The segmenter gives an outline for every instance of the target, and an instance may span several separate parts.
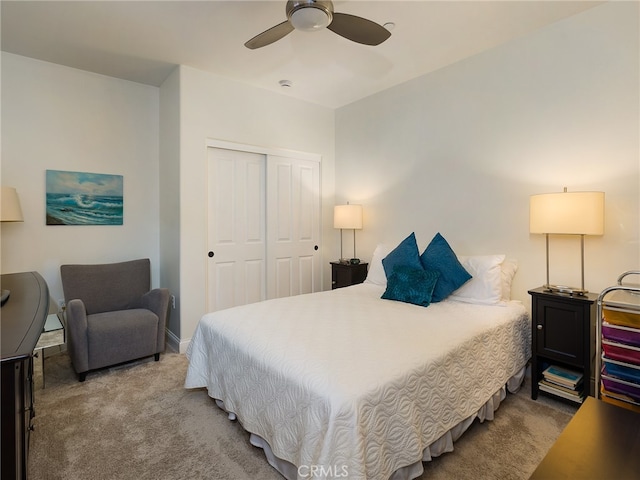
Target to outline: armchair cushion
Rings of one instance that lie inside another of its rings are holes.
[[[130,309],[89,315],[87,319],[88,327],[88,345],[92,360],[92,368],[99,368],[135,359],[157,354],[156,345],[158,322],[158,316],[146,309]]]

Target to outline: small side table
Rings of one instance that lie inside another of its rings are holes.
[[[51,314],[47,316],[44,327],[34,351],[39,351],[42,361],[42,367],[43,389],[45,386],[45,349],[66,344],[66,333],[61,312],[57,314]]]
[[[581,395],[573,400],[580,404],[586,396],[595,395],[593,362],[595,353],[595,320],[597,295],[590,292],[582,297],[548,292],[542,287],[528,291],[532,298],[532,337],[531,398],[535,400],[540,390],[538,382],[543,379],[543,371],[547,366],[554,365],[567,368],[583,374],[583,383],[579,390]]]
[[[352,264],[346,264],[338,262],[330,262],[332,269],[332,289],[340,288],[362,283],[363,283],[367,275],[367,269],[368,263]]]

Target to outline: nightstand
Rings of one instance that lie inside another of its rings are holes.
[[[352,264],[344,264],[337,262],[330,262],[332,269],[332,289],[340,288],[361,283],[363,283],[367,275],[367,269],[368,263]]]
[[[540,390],[580,403],[588,395],[594,396],[594,377],[593,364],[595,352],[595,336],[594,332],[597,295],[589,293],[582,296],[548,292],[541,286],[528,292],[532,297],[532,333],[531,398],[535,400]],[[583,375],[582,382],[576,389],[577,396],[548,384],[540,386],[539,382],[544,380],[543,372],[551,365],[576,372]]]

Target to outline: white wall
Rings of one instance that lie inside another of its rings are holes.
[[[638,2],[613,2],[590,10],[515,41],[345,107],[336,112],[336,200],[364,204],[365,228],[358,235],[360,258],[369,258],[377,242],[396,243],[415,230],[421,250],[439,230],[458,254],[481,254],[504,253],[519,260],[520,268],[514,283],[514,297],[530,304],[526,291],[545,283],[545,237],[528,233],[528,204],[530,194],[568,190],[600,190],[606,192],[606,221],[604,237],[586,237],[585,287],[594,292],[614,283],[619,273],[640,267],[638,238],[640,194]],[[575,238],[551,238],[551,282],[579,285],[579,241]]]
[[[1,271],[5,273],[36,270],[47,280],[54,301],[63,297],[58,266],[65,263],[99,263],[149,257],[153,266],[152,284],[159,286],[158,128],[159,89],[2,52],[2,140],[1,177],[3,185],[17,187],[25,223],[2,224]],[[124,176],[124,224],[120,226],[45,226],[45,173],[46,169],[115,174]]]
[[[180,145],[180,79],[179,68],[176,68],[165,81],[160,89],[160,151],[159,155],[160,171],[160,261],[161,268],[160,277],[160,284],[171,291],[176,301],[176,308],[171,310],[167,328],[170,332],[168,340],[174,350],[178,349],[180,326],[180,310],[179,306],[180,292]]]
[[[285,149],[318,154],[322,157],[321,172],[324,241],[329,240],[323,248],[324,284],[329,287],[330,278],[328,262],[335,256],[337,244],[330,241],[337,238],[332,226],[332,216],[334,181],[334,110],[304,102],[276,93],[251,87],[188,67],[181,66],[179,71],[180,137],[180,219],[180,296],[179,300],[180,331],[174,333],[180,336],[182,350],[191,337],[199,320],[206,311],[207,223],[207,159],[206,142],[208,138],[242,144]]]

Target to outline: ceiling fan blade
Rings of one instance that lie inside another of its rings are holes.
[[[250,49],[257,49],[268,45],[284,37],[293,31],[294,29],[293,25],[287,20],[261,33],[249,40],[244,45]]]
[[[380,44],[390,37],[391,33],[385,28],[374,22],[364,18],[348,14],[334,12],[332,22],[326,27],[335,33],[355,42],[363,44],[375,46]]]

